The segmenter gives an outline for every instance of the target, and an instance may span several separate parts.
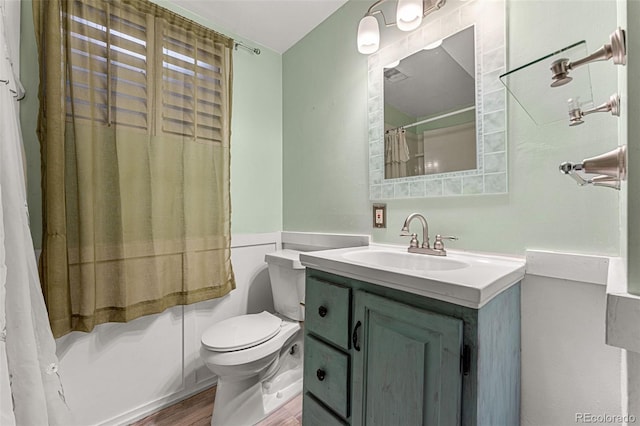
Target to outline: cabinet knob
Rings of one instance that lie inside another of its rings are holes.
[[[319,381],[323,381],[325,379],[326,373],[323,369],[319,369],[316,371],[316,375]]]
[[[327,315],[328,311],[328,309],[324,306],[320,306],[318,310],[318,315],[319,313],[320,317],[325,317]]]

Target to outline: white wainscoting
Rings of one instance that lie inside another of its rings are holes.
[[[232,239],[232,259],[238,287],[227,297],[183,307],[174,307],[160,314],[141,318],[126,324],[102,324],[91,333],[73,333],[57,340],[61,374],[68,402],[76,417],[76,425],[121,425],[133,421],[213,384],[215,379],[199,360],[200,334],[212,323],[236,315],[271,308],[270,288],[264,255],[280,247],[282,242],[280,233],[236,236]],[[598,415],[619,415],[622,411],[621,350],[605,344],[606,283],[601,280],[605,257],[531,251],[526,254],[529,268],[522,284],[522,400],[521,425],[559,425],[575,424],[578,413]],[[596,271],[583,283],[585,270]],[[299,244],[300,234],[292,237]],[[313,242],[304,240],[304,246]]]
[[[264,260],[266,254],[282,247],[283,239],[301,246],[305,250],[333,248],[368,244],[369,236],[291,232],[287,233],[275,233],[232,235],[232,260],[236,281],[236,289],[224,297],[191,305],[173,307],[159,314],[143,317],[127,323],[110,323],[99,325],[90,333],[74,332],[57,340],[60,371],[67,401],[75,416],[75,424],[79,426],[98,425],[120,425],[127,424],[200,391],[215,383],[215,378],[201,361],[199,355],[201,334],[211,325],[232,316],[274,309],[267,266]]]
[[[77,426],[126,424],[199,391],[215,383],[215,378],[199,359],[200,336],[209,325],[232,316],[273,309],[269,278],[264,256],[280,247],[280,232],[277,233],[232,236],[232,258],[237,288],[225,297],[186,306],[173,307],[159,314],[143,317],[127,323],[111,323],[99,325],[92,333],[74,332],[57,340],[60,371],[68,403],[74,414]]]
[[[521,425],[536,425],[561,426],[581,423],[576,416],[582,414],[619,416],[622,412],[622,382],[621,378],[622,358],[621,350],[605,344],[605,332],[607,268],[611,259],[601,256],[590,256],[532,250],[527,252],[527,274],[522,284],[521,302],[522,322],[522,392]]]

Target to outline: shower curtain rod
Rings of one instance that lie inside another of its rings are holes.
[[[441,115],[416,122],[411,124],[405,125],[392,129],[387,130],[386,133],[392,130],[405,129],[410,127],[414,127],[419,125],[434,121],[451,116],[459,114],[465,112],[470,111],[475,109],[475,106],[469,107],[454,111],[447,113]]]
[[[236,51],[239,48],[237,47],[241,47],[257,55],[260,55],[261,51],[259,48],[255,48],[247,45],[241,42],[234,40],[234,47]]]

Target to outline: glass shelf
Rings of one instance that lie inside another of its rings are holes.
[[[577,101],[583,110],[594,107],[590,75],[588,66],[582,66],[570,71],[569,76],[574,79],[565,85],[557,87],[551,87],[552,77],[551,64],[558,59],[567,58],[571,61],[583,58],[588,55],[586,41],[580,41],[525,65],[519,67],[500,76],[501,81],[510,93],[536,123],[540,125],[562,120],[568,121],[569,100]]]

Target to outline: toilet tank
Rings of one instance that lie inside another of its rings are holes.
[[[304,321],[304,308],[300,302],[304,302],[305,292],[305,267],[299,262],[299,255],[300,251],[287,249],[283,249],[265,255],[265,261],[267,261],[273,297],[275,311],[293,320]]]

